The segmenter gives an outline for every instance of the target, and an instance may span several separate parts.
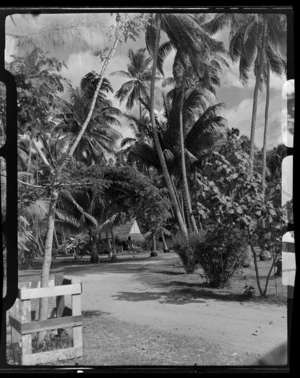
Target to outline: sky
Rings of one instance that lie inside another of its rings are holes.
[[[10,55],[16,52],[16,39],[13,35],[24,35],[36,32],[38,38],[41,28],[51,28],[51,32],[59,37],[63,32],[66,37],[66,30],[69,30],[66,39],[66,48],[54,46],[48,41],[44,41],[44,48],[57,57],[64,60],[67,66],[60,74],[70,80],[74,87],[78,86],[82,77],[92,70],[99,71],[101,67],[100,59],[93,55],[93,50],[109,46],[110,42],[106,34],[109,29],[110,25],[114,24],[114,16],[108,13],[100,13],[96,14],[77,14],[41,15],[34,19],[30,16],[13,15],[13,19],[8,18],[6,22],[6,60],[11,59]],[[217,101],[225,104],[225,108],[221,114],[228,122],[228,126],[240,129],[240,134],[250,136],[250,130],[253,94],[255,81],[254,74],[250,75],[248,84],[244,86],[240,83],[238,64],[232,65],[230,61],[231,69],[224,68],[221,78],[221,85],[217,92]],[[276,77],[271,75],[270,88],[271,86],[269,120],[268,148],[271,148],[282,142],[281,130],[282,114],[282,87],[285,81],[285,77]],[[145,46],[144,35],[138,40],[119,45],[113,57],[110,62],[105,76],[109,78],[115,93],[127,79],[117,76],[109,76],[113,72],[119,70],[127,70],[128,59],[127,54],[130,47],[134,50]],[[255,143],[261,149],[263,140],[265,92],[259,93]],[[164,66],[165,76],[171,76],[172,62],[175,54],[171,54],[167,59]],[[224,42],[225,46],[228,46],[228,31],[222,31],[215,35],[215,38]],[[124,137],[131,136],[131,132],[125,124],[121,130]],[[75,34],[76,26],[81,26],[82,31],[79,37]],[[110,95],[114,105],[119,106],[119,101]],[[125,111],[124,103],[120,109]],[[156,101],[158,107],[161,101]],[[83,25],[89,25],[88,29]]]

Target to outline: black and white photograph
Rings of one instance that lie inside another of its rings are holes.
[[[292,218],[292,157],[287,157],[287,148],[292,144],[294,104],[288,102],[292,95],[288,80],[288,9],[249,7],[247,11],[187,9],[138,9],[133,11],[114,9],[66,11],[13,12],[5,18],[5,70],[14,78],[17,96],[17,242],[16,246],[18,290],[15,302],[6,311],[5,345],[7,366],[16,367],[93,367],[159,367],[286,367],[288,362],[288,288],[291,279],[283,279],[282,237],[287,231],[287,216]],[[0,82],[0,147],[5,146],[8,129],[6,99],[7,85]],[[2,239],[3,261],[3,299],[9,294],[9,247],[6,233]],[[5,197],[9,192],[6,175],[6,157],[1,156],[1,214],[3,223],[7,212]],[[283,120],[283,97],[287,102],[285,126]]]

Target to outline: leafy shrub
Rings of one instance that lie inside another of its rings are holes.
[[[182,233],[178,233],[173,240],[173,247],[175,251],[178,255],[181,260],[185,270],[187,274],[192,273],[198,268],[200,263],[199,256],[199,249],[204,237],[205,233],[191,233],[188,237]]]
[[[208,231],[206,235],[199,244],[196,253],[196,259],[203,269],[209,281],[211,287],[219,288],[227,285],[232,276],[242,265],[243,260],[245,256],[245,246],[247,239],[244,231],[242,231],[236,228],[230,228],[219,224],[213,231]]]

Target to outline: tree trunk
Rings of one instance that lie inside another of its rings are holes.
[[[155,47],[153,57],[152,75],[151,79],[150,102],[150,111],[151,121],[154,139],[155,144],[158,154],[164,177],[170,196],[171,200],[179,226],[182,232],[187,236],[187,230],[186,226],[183,221],[182,217],[175,195],[172,185],[170,177],[164,157],[160,144],[157,130],[156,125],[154,110],[154,94],[156,74],[157,59],[160,36],[161,20],[161,15],[157,15],[157,29],[156,34]]]
[[[258,269],[256,253],[254,249],[253,245],[250,239],[250,232],[248,228],[249,241],[249,245],[250,245],[253,257],[255,270],[256,276],[257,286],[259,290],[260,296],[263,296],[263,292],[260,283],[260,279]]]
[[[115,243],[115,239],[113,231],[113,229],[111,226],[110,231],[111,236],[112,240],[111,245],[112,254],[111,258],[112,260],[116,260],[117,258],[116,248]]]
[[[32,152],[32,141],[30,137],[29,138],[29,153],[27,167],[27,173],[30,173],[31,168]],[[29,176],[27,176],[27,182],[31,181],[30,180]]]
[[[51,197],[49,207],[47,234],[45,244],[45,248],[43,264],[41,278],[41,287],[46,287],[48,286],[51,264],[52,252],[52,248],[55,223],[55,209],[58,197],[58,189],[52,189]],[[46,320],[48,316],[48,298],[41,298],[40,302],[39,315],[39,320]],[[44,331],[38,333],[38,343],[42,343],[46,333]]]
[[[91,256],[90,260],[91,264],[97,264],[99,261],[99,257],[97,243],[97,238],[92,237],[91,240]]]
[[[154,233],[153,232],[152,239],[152,249],[150,255],[150,257],[154,257],[158,255],[156,247],[156,238]]]
[[[139,108],[140,118],[140,122],[142,119],[142,112],[141,105],[141,101],[139,100]],[[139,86],[139,98],[141,97],[140,84]]]
[[[257,70],[255,85],[253,97],[253,103],[252,114],[251,125],[250,146],[250,176],[252,176],[253,172],[254,162],[254,158],[255,136],[256,121],[257,113],[257,105],[258,97],[259,85],[263,67],[263,63],[264,59],[263,54],[264,54],[265,34],[265,27],[263,32],[262,39],[262,46],[258,48],[258,57],[259,61],[258,72]]]
[[[267,143],[268,123],[269,106],[270,94],[270,67],[268,62],[267,63],[266,93],[265,116],[264,134],[263,141],[263,156],[262,177],[262,188],[263,198],[265,198],[265,188],[266,184],[265,180],[266,172],[266,157]]]
[[[165,253],[169,252],[169,249],[164,236],[164,232],[162,231],[161,235],[163,244],[163,248],[164,252]]]
[[[189,209],[188,202],[186,195],[186,192],[184,186],[184,182],[182,179],[181,187],[182,185],[181,196],[183,212],[183,219],[185,220],[187,227],[190,233],[192,230],[192,226],[191,222]]]
[[[115,40],[113,45],[108,56],[105,60],[105,62],[102,67],[99,77],[99,81],[96,88],[92,101],[89,112],[85,121],[81,128],[81,129],[76,139],[70,149],[67,155],[69,157],[73,156],[74,152],[76,149],[89,123],[93,113],[98,95],[101,87],[106,69],[110,60],[116,49],[119,40],[118,37],[115,37]],[[66,164],[68,163],[69,159],[65,159],[59,169],[59,173],[63,169]]]
[[[181,213],[184,224],[186,225],[186,222],[184,214],[183,205],[182,199],[181,192],[178,194],[174,181],[173,177],[171,175],[171,181],[172,185],[175,195],[177,203],[179,207],[179,209]],[[180,194],[180,199],[179,197]]]
[[[185,223],[186,225],[187,223],[185,215],[184,206],[183,194],[181,189],[180,194],[180,206],[182,214],[183,220]]]
[[[192,213],[191,199],[188,185],[186,168],[185,155],[184,139],[183,120],[183,108],[185,89],[184,83],[182,83],[180,96],[179,111],[179,127],[180,139],[181,161],[182,179],[184,207],[186,214],[186,219],[189,230],[194,230],[192,231],[198,232],[198,230],[194,216]],[[185,80],[185,78],[182,79]]]

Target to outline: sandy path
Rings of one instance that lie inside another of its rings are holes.
[[[165,288],[161,289],[146,286],[137,279],[142,273],[141,268],[147,269],[147,264],[160,264],[157,260],[130,262],[131,269],[127,272],[125,267],[126,263],[120,262],[111,272],[111,264],[104,264],[100,267],[88,265],[79,269],[75,267],[64,267],[65,274],[80,277],[83,285],[82,306],[82,311],[99,311],[107,313],[112,317],[121,321],[129,322],[141,326],[150,326],[156,331],[172,332],[177,336],[183,335],[191,339],[195,343],[199,338],[199,346],[203,345],[203,339],[211,344],[218,345],[233,353],[262,355],[287,339],[287,311],[285,307],[267,304],[228,302],[212,299],[196,299],[190,302],[186,302],[171,303],[167,300],[168,292]]]

